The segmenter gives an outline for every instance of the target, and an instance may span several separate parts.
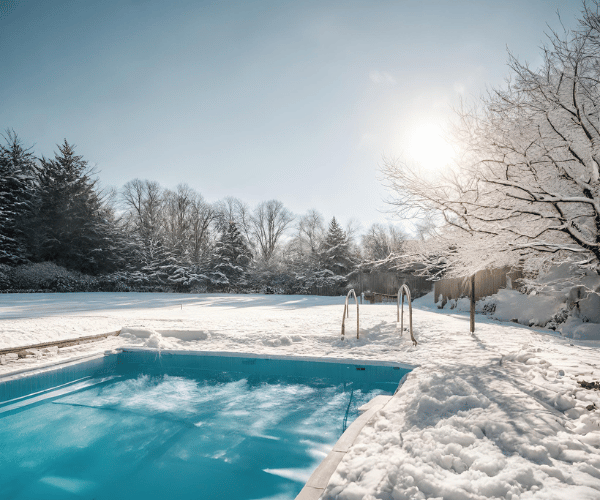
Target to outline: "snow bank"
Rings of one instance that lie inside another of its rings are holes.
[[[583,340],[600,340],[600,276],[590,271],[575,276],[576,272],[570,263],[566,263],[550,269],[529,286],[530,292],[526,294],[510,289],[501,289],[496,294],[479,300],[476,305],[476,311],[499,321],[520,323],[529,326],[537,326],[559,331],[563,336]],[[470,310],[470,298],[464,297],[456,300],[450,300],[442,307],[441,299],[436,302],[437,308],[467,314]],[[426,299],[431,300],[429,293]]]
[[[544,326],[552,320],[564,309],[566,297],[562,297],[548,294],[535,294],[525,295],[515,290],[501,289],[498,293],[490,297],[478,301],[476,308],[478,312],[483,312],[493,304],[494,309],[490,315],[495,319],[502,321],[511,321],[530,326]]]
[[[596,323],[583,322],[580,318],[574,318],[572,317],[567,319],[567,321],[559,327],[559,330],[565,337],[582,340],[600,340],[600,324]]]
[[[399,500],[434,498],[439,499],[533,498],[544,499],[600,499],[600,417],[585,408],[598,395],[564,383],[563,377],[534,348],[503,356],[500,361],[484,370],[475,370],[467,364],[411,372],[390,405],[367,425],[331,479],[324,498],[331,499],[381,498]]]
[[[476,313],[486,313],[492,318],[501,321],[518,323],[530,326],[544,326],[558,315],[565,307],[566,297],[558,297],[553,295],[537,294],[526,295],[516,290],[502,289],[495,294],[477,301],[476,308]],[[436,304],[438,309],[466,313],[470,313],[470,298],[463,297],[458,299],[450,300],[442,307],[440,300]]]

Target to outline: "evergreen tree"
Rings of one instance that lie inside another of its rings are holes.
[[[31,216],[31,202],[34,189],[34,174],[35,170],[34,157],[30,150],[24,148],[16,134],[11,130],[7,130],[5,139],[7,145],[0,145],[0,263],[15,265],[26,261],[28,256],[25,228]]]
[[[350,246],[350,242],[346,234],[336,220],[335,217],[333,217],[322,245],[321,252],[321,260],[323,268],[330,271],[335,275],[343,276],[348,274],[355,267],[355,260],[351,253]]]
[[[161,240],[155,240],[151,246],[144,246],[142,249],[142,265],[141,272],[144,276],[144,281],[147,286],[159,286],[166,285],[170,274],[175,269],[175,259],[166,249]]]
[[[105,205],[97,189],[97,181],[91,178],[91,171],[83,158],[75,154],[74,147],[65,140],[63,144],[58,145],[59,150],[54,159],[42,158],[38,176],[38,197],[36,205],[36,221],[38,225],[36,239],[36,258],[41,261],[52,261],[65,267],[88,273],[104,272],[114,269],[116,261],[116,250],[111,243],[114,223],[111,212]]]
[[[215,246],[212,261],[212,270],[210,277],[214,285],[219,286],[233,286],[243,284],[247,268],[252,258],[252,255],[246,243],[235,222],[230,221],[221,234]]]

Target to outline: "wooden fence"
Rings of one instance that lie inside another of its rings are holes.
[[[307,292],[308,295],[331,296],[336,296],[344,294],[340,291],[340,287],[336,286],[324,286],[312,285]]]
[[[360,273],[354,281],[354,288],[357,294],[369,292],[391,295],[396,295],[399,289],[403,284],[407,284],[411,291],[411,296],[414,298],[419,297],[431,291],[433,283],[422,276],[405,275],[388,272],[389,273]]]
[[[372,292],[380,294],[392,295],[396,295],[399,289],[403,284],[407,284],[411,291],[411,295],[414,299],[432,291],[433,283],[423,277],[410,275],[403,275],[389,272],[383,273],[359,273],[356,277],[352,279],[349,285],[359,295],[364,292]],[[340,287],[320,286],[314,285],[309,289],[309,294],[315,295],[330,296],[341,295],[343,291]]]
[[[515,281],[522,278],[522,272],[508,267],[480,271],[475,274],[475,300],[497,293],[499,289],[506,288],[511,288]],[[438,302],[441,295],[442,299],[442,304],[444,304],[449,300],[470,296],[470,277],[443,279],[434,283],[434,300]]]

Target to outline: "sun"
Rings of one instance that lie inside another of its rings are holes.
[[[409,133],[405,149],[411,160],[426,170],[432,172],[437,172],[441,171],[451,162],[454,155],[454,150],[443,136],[442,129],[437,125],[430,123],[418,125]]]

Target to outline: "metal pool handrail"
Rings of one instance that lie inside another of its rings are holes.
[[[353,288],[348,293],[346,297],[343,318],[342,322],[341,335],[343,341],[345,334],[345,321],[346,317],[349,317],[349,300],[351,293],[354,297],[356,302],[357,314],[357,340],[359,337],[359,305],[357,297]]]
[[[409,328],[412,342],[416,347],[417,342],[413,335],[412,318],[412,308],[411,297],[409,287],[404,283],[398,291],[397,302],[397,322],[401,322],[401,336],[403,333],[403,315],[404,295],[406,294],[409,307]],[[402,310],[399,306],[402,301]]]

